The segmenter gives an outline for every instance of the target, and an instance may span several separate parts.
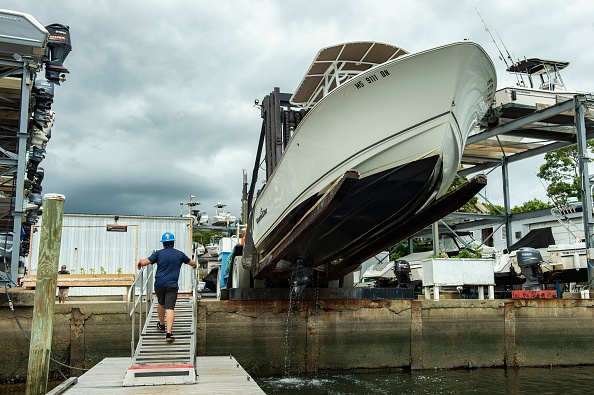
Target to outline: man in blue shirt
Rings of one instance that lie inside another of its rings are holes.
[[[174,248],[174,243],[175,239],[173,233],[167,232],[162,235],[163,249],[156,251],[150,256],[139,261],[137,266],[139,270],[144,266],[156,263],[158,264],[154,284],[155,291],[158,301],[158,312],[159,322],[157,325],[157,329],[164,333],[166,329],[166,341],[173,342],[175,339],[172,334],[172,328],[174,320],[174,310],[178,293],[178,281],[182,264],[188,264],[193,267],[197,267],[195,261],[190,259],[185,253]],[[167,323],[167,328],[165,328],[165,318]]]

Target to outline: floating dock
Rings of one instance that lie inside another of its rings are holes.
[[[66,394],[71,395],[82,394],[86,395],[105,394],[115,395],[124,394],[140,394],[144,395],[170,393],[183,393],[187,395],[197,394],[206,395],[211,394],[215,395],[226,394],[266,394],[237,361],[233,356],[206,356],[197,358],[196,372],[197,374],[196,383],[183,385],[151,385],[127,387],[123,386],[125,376],[131,362],[131,358],[106,358],[87,372],[78,378],[78,382],[64,390],[60,390],[49,394]]]

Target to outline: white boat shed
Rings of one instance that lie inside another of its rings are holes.
[[[136,264],[139,259],[147,257],[154,251],[162,248],[161,237],[164,232],[172,232],[176,238],[175,247],[181,250],[191,257],[192,226],[189,217],[166,217],[76,214],[64,214],[63,221],[60,255],[58,266],[66,265],[71,274],[137,274]],[[69,289],[69,296],[125,295],[125,287],[74,287]],[[43,216],[32,232],[30,250],[26,266],[29,274],[36,274],[38,263],[40,230]],[[180,292],[191,292],[191,278],[192,270],[189,266],[183,265],[179,283]]]

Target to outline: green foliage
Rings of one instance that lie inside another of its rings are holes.
[[[440,252],[439,254],[428,257],[431,258],[482,258],[482,248],[480,248],[473,252],[471,250],[465,249],[460,250],[458,254],[452,256],[448,256],[448,254],[444,252]]]
[[[408,240],[404,240],[393,246],[389,249],[390,255],[390,260],[396,260],[400,258],[409,254],[409,247]],[[432,238],[413,238],[413,252],[419,252],[428,251],[432,250]]]
[[[467,249],[461,249],[458,254],[454,256],[451,257],[453,258],[482,258],[482,249],[478,249],[474,252],[471,251]]]
[[[198,242],[202,244],[202,245],[206,245],[209,244],[212,237],[215,236],[223,237],[225,233],[221,232],[214,232],[206,230],[201,229],[199,230],[194,230],[192,239],[194,242]]]
[[[520,206],[516,206],[511,209],[511,214],[515,214],[525,212],[538,210],[542,209],[551,208],[551,204],[550,204],[546,202],[542,202],[541,200],[534,198]]]
[[[581,183],[579,173],[579,158],[577,144],[561,148],[557,150],[545,153],[545,163],[541,165],[538,177],[547,182],[547,195],[551,200],[557,204],[565,204],[568,197],[576,197],[581,201]],[[594,141],[587,141],[587,153],[590,154],[594,151]],[[593,158],[587,161],[592,162]]]
[[[122,274],[122,269],[120,268],[118,268],[116,272],[119,276],[120,275]]]
[[[81,267],[79,271],[81,275],[82,274],[85,274],[85,270],[84,267]]]

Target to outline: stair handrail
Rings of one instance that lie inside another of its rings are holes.
[[[196,341],[195,341],[197,334],[196,332],[198,327],[197,322],[197,311],[198,299],[200,295],[197,291],[197,287],[198,263],[192,268],[192,304],[193,326],[194,340],[191,347],[193,358],[193,363],[196,367]]]
[[[153,279],[155,271],[152,265],[142,267],[138,272],[137,275],[128,292],[127,303],[127,309],[129,317],[132,319],[131,332],[131,357],[134,358],[135,346],[135,327],[136,315],[137,309],[139,314],[138,331],[139,339],[144,324],[143,319],[143,304],[144,306],[144,320],[148,319],[148,313],[151,307],[153,288]],[[139,291],[138,298],[136,298],[136,289],[139,285]],[[143,300],[143,295],[145,296]]]

